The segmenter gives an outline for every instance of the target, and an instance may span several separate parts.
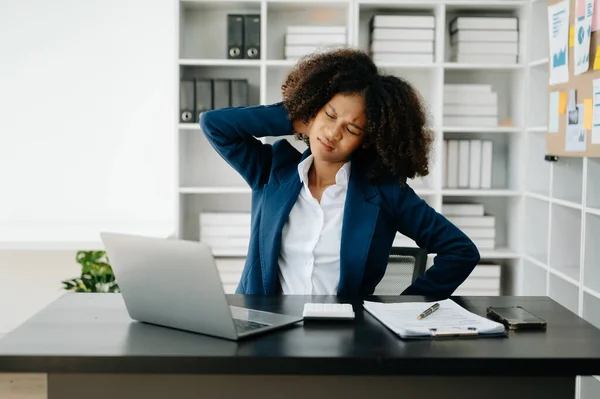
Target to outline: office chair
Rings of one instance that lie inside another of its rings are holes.
[[[388,265],[384,276],[375,289],[373,295],[399,295],[419,277],[425,273],[427,258],[427,250],[416,247],[392,247],[390,253]]]

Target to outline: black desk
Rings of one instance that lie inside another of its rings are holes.
[[[516,398],[574,398],[575,376],[600,374],[600,331],[547,297],[480,297],[454,298],[459,304],[483,316],[485,307],[520,304],[548,321],[548,330],[544,332],[511,333],[508,338],[471,339],[436,341],[402,341],[355,303],[356,320],[352,322],[320,323],[310,322],[248,339],[239,343],[131,321],[119,294],[66,294],[0,340],[0,373],[48,373],[48,398],[187,398],[198,397],[200,392],[209,397],[307,398],[380,396],[434,398]],[[291,314],[301,314],[305,302],[336,302],[336,297],[276,297],[272,298],[229,296],[230,304]],[[424,300],[420,297],[381,297],[385,301]]]

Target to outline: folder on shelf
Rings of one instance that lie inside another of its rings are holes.
[[[249,92],[248,81],[245,79],[232,79],[230,82],[230,106],[234,107],[243,106],[249,106]]]
[[[195,105],[194,109],[195,115],[194,123],[199,121],[199,115],[203,112],[212,109],[213,96],[212,91],[212,81],[209,79],[195,79]]]
[[[227,59],[239,59],[243,58],[244,44],[244,15],[234,14],[227,14]]]
[[[230,81],[227,79],[213,79],[213,109],[218,109],[225,108],[230,106]]]
[[[244,16],[244,58],[249,59],[260,59],[261,55],[260,54],[261,47],[260,42],[261,37],[260,34],[261,30],[260,15],[258,14],[250,14]]]
[[[195,104],[195,83],[193,79],[182,79],[180,82],[180,123],[191,123],[195,122],[194,116],[195,112],[194,110]]]
[[[465,309],[449,298],[438,302],[440,306],[439,309],[425,318],[418,320],[417,317],[435,303],[420,302],[387,303],[364,301],[363,308],[385,326],[403,339],[429,339],[463,337],[497,337],[506,335],[506,329],[502,324],[477,315]]]

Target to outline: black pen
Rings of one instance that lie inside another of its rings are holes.
[[[440,306],[439,303],[436,303],[421,313],[417,318],[419,320],[424,318],[428,316],[434,312],[439,309]]]

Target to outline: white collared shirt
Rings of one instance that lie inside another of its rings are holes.
[[[350,174],[350,162],[345,163],[336,174],[336,184],[328,187],[323,193],[320,203],[313,197],[308,186],[308,172],[313,162],[313,155],[310,155],[298,165],[298,172],[303,186],[297,199],[282,230],[281,248],[278,260],[279,268],[279,279],[284,294],[326,295],[336,295],[340,276],[340,255],[342,226],[345,203]]]

